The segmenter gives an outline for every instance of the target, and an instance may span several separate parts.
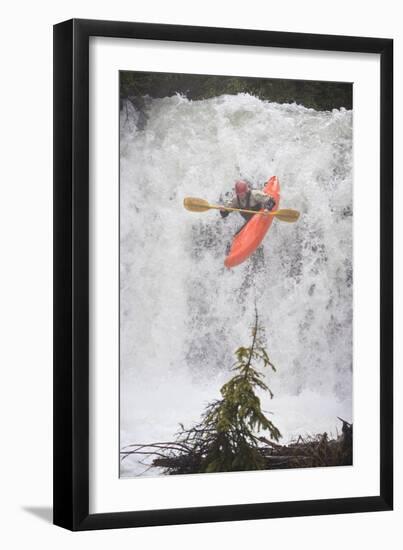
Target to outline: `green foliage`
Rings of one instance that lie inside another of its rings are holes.
[[[147,95],[154,98],[171,96],[177,94],[181,94],[192,100],[200,100],[227,94],[248,93],[261,99],[279,103],[295,103],[319,110],[329,110],[343,107],[347,109],[352,109],[352,85],[347,83],[258,78],[231,76],[201,75],[173,73],[161,73],[120,71],[120,99],[131,98],[138,102],[142,97]]]
[[[221,389],[222,399],[209,406],[205,412],[201,423],[198,428],[207,428],[209,435],[214,434],[207,452],[201,463],[201,471],[206,472],[249,470],[256,470],[263,469],[265,464],[264,458],[259,450],[259,439],[257,435],[260,431],[268,431],[271,438],[277,441],[281,438],[281,434],[277,427],[267,417],[262,410],[260,400],[256,392],[257,388],[268,392],[273,397],[272,392],[264,381],[264,374],[257,367],[268,367],[275,371],[274,365],[271,363],[263,342],[263,331],[258,322],[258,316],[256,311],[255,323],[252,332],[252,343],[250,347],[240,347],[235,351],[236,361],[232,368],[235,374]]]

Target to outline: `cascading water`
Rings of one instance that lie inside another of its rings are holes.
[[[262,395],[263,406],[283,434],[283,443],[296,435],[322,432],[335,433],[338,416],[352,421],[352,111],[340,110],[321,112],[295,105],[270,103],[244,93],[191,102],[182,96],[146,100],[143,111],[136,110],[129,100],[122,104],[120,156],[121,276],[121,445],[173,440],[179,421],[190,427],[199,417],[207,402],[219,397],[219,388],[229,377],[234,350],[249,343],[255,303],[267,337],[267,350],[278,372],[268,372],[268,382],[275,395],[273,401]],[[215,204],[231,192],[234,180],[241,176],[260,189],[269,176],[278,175],[281,187],[280,207],[298,209],[302,215],[295,225],[275,220],[260,249],[246,262],[228,271],[223,264],[227,244],[243,220],[236,212],[223,221],[217,211],[191,213],[182,208],[185,196],[201,197]],[[121,475],[129,477],[140,473],[135,459],[127,458],[122,464]]]

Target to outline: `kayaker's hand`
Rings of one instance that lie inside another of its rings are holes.
[[[266,201],[265,205],[265,209],[268,209],[266,210],[271,211],[274,207],[276,203],[274,199],[270,196],[268,200]]]

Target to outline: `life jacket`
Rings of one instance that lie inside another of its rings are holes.
[[[261,210],[262,206],[259,203],[254,206],[251,206],[250,204],[251,190],[249,190],[247,194],[247,198],[246,205],[244,206],[242,205],[238,196],[237,197],[238,208],[250,210],[257,211]],[[240,212],[241,216],[247,221],[249,221],[253,215],[248,213]]]

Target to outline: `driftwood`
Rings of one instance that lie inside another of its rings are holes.
[[[327,433],[304,438],[300,435],[297,440],[286,445],[279,445],[267,440],[264,438],[259,438],[267,446],[261,450],[267,462],[267,469],[286,468],[319,467],[346,465],[352,465],[352,435],[353,425],[340,418],[342,424],[342,432],[340,436],[335,439],[329,439]]]
[[[342,432],[336,439],[329,439],[327,433],[306,437],[299,436],[297,440],[286,445],[281,445],[263,437],[256,438],[259,442],[257,448],[264,461],[264,469],[279,469],[352,465],[353,458],[352,443],[353,425],[340,418],[339,419],[342,423]],[[186,439],[170,442],[163,442],[148,444],[137,444],[129,446],[121,452],[121,461],[134,454],[140,463],[148,469],[155,468],[162,468],[166,474],[173,475],[177,474],[196,473],[200,472],[200,464],[204,461],[203,448],[196,452]]]

